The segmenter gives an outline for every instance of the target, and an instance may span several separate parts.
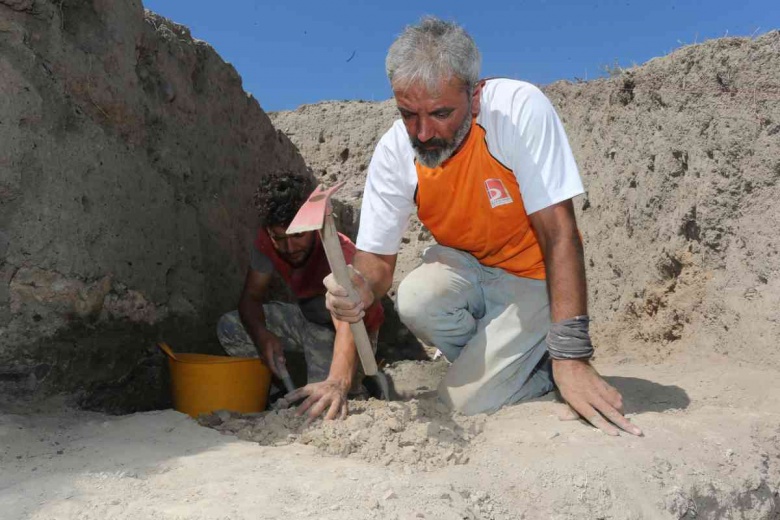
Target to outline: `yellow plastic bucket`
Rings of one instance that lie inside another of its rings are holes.
[[[266,408],[270,388],[271,372],[259,358],[250,358],[219,356],[189,353],[175,354],[165,342],[157,344],[168,357],[171,379],[171,390],[174,409],[192,417],[222,409],[244,413],[260,412]]]

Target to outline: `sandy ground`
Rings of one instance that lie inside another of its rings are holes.
[[[0,417],[0,516],[4,519],[158,519],[431,518],[725,518],[776,519],[780,513],[780,393],[775,391],[776,372],[723,364],[715,360],[679,361],[674,366],[602,365],[601,370],[623,392],[631,418],[644,429],[646,436],[610,438],[579,422],[562,422],[556,417],[560,406],[550,398],[507,408],[491,416],[456,417],[435,404],[430,391],[445,368],[443,362],[399,362],[390,371],[409,400],[390,404],[374,401],[352,403],[353,412],[346,421],[305,426],[286,411],[210,420],[223,434],[172,410],[117,417],[67,409],[54,401],[31,408],[7,405]],[[241,436],[259,441],[244,441],[229,432],[228,424]]]
[[[626,397],[628,410],[647,436],[610,438],[578,422],[559,422],[552,399],[510,407],[489,417],[456,417],[440,407],[430,395],[446,365],[403,362],[392,369],[407,402],[356,402],[347,421],[306,426],[288,412],[246,417],[216,416],[206,426],[172,411],[116,417],[69,409],[61,403],[0,402],[0,519],[503,518],[780,518],[780,394],[777,390],[780,289],[780,161],[780,109],[776,87],[780,82],[780,31],[754,38],[727,38],[685,47],[643,65],[591,82],[560,82],[544,88],[565,123],[588,193],[575,202],[586,246],[594,340],[614,358],[600,366]],[[258,170],[277,167],[311,168],[322,183],[343,181],[341,225],[354,231],[368,163],[376,140],[396,117],[393,103],[329,102],[268,116],[243,90],[236,71],[186,29],[143,11],[139,2],[2,1],[1,37],[0,90],[17,101],[3,105],[0,141],[9,143],[10,184],[0,186],[11,202],[0,276],[8,290],[0,290],[0,363],[11,380],[73,390],[103,380],[111,385],[86,402],[122,407],[147,402],[161,383],[139,336],[139,323],[200,335],[196,326],[215,309],[228,310],[236,301],[254,223],[250,201]],[[404,238],[395,281],[413,268],[432,236],[414,220]],[[72,326],[76,315],[86,327],[85,337],[57,339],[51,335]],[[53,208],[61,208],[58,219],[45,218]],[[106,175],[93,175],[98,161]]]

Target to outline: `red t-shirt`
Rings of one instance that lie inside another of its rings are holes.
[[[323,297],[327,292],[323,284],[323,279],[331,273],[327,258],[318,233],[315,233],[315,242],[313,251],[304,265],[299,267],[294,267],[287,263],[277,254],[272,241],[265,228],[260,228],[254,244],[257,250],[270,260],[274,268],[291,289],[299,300],[308,300],[319,297]],[[379,301],[375,301],[373,305],[367,310],[364,319],[366,327],[369,331],[378,330],[384,319],[383,309]],[[355,254],[356,248],[349,238],[338,232],[339,238],[346,263],[351,264]]]

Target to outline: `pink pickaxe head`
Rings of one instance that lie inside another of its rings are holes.
[[[337,184],[330,188],[326,189],[321,184],[316,188],[307,200],[301,207],[293,220],[287,229],[287,234],[291,235],[308,231],[321,230],[324,224],[325,215],[330,211],[330,199],[333,194],[345,184],[343,182]]]

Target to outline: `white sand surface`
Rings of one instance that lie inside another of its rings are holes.
[[[175,519],[498,518],[778,518],[780,473],[780,393],[774,390],[774,372],[709,363],[647,366],[619,365],[601,367],[626,398],[626,411],[647,435],[610,438],[579,422],[562,422],[556,417],[560,405],[550,399],[509,407],[491,416],[456,417],[434,404],[429,390],[442,370],[441,363],[401,362],[390,370],[411,401],[390,404],[377,401],[353,403],[353,412],[346,421],[305,426],[285,412],[229,419],[242,422],[239,437],[259,439],[263,444],[216,431],[172,410],[117,417],[67,409],[58,403],[44,403],[36,409],[7,405],[0,419],[0,509],[3,519]],[[262,427],[277,433],[261,436]],[[442,453],[458,452],[448,460]]]

